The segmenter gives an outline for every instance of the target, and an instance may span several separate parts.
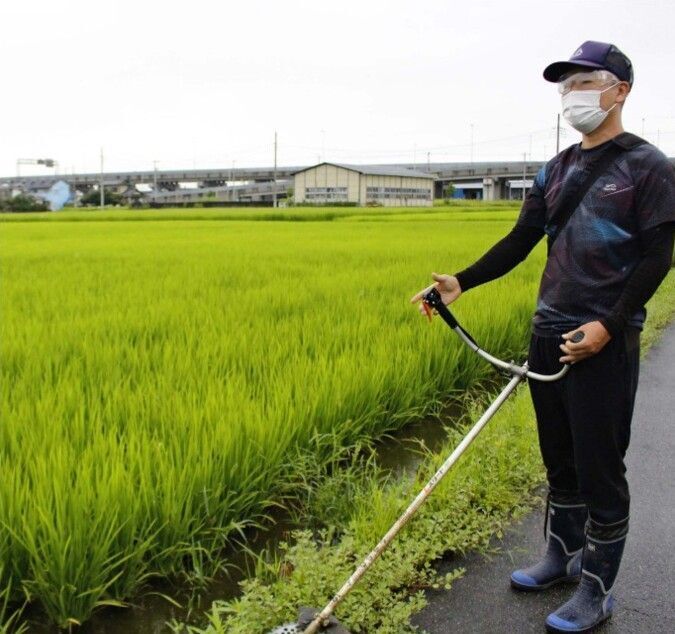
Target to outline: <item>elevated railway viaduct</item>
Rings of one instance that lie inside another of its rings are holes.
[[[148,202],[163,205],[200,202],[270,202],[275,194],[282,199],[293,187],[293,174],[310,166],[278,166],[276,171],[271,167],[251,167],[180,170],[109,172],[103,174],[103,187],[119,192],[134,191],[140,184],[145,191],[143,195]],[[441,198],[448,183],[454,185],[456,197],[492,200],[522,197],[523,177],[526,189],[544,162],[538,161],[514,162],[453,162],[377,164],[377,167],[402,168],[425,172],[435,176],[434,193],[436,198]],[[101,177],[98,173],[76,173],[72,174],[29,176],[0,177],[0,189],[32,192],[46,189],[59,180],[64,180],[74,189],[83,193],[98,187]]]

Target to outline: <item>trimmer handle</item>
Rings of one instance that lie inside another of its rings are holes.
[[[423,295],[422,299],[427,309],[433,308],[441,317],[460,337],[472,350],[498,368],[515,375],[522,375],[535,380],[548,382],[558,380],[566,374],[570,366],[566,363],[558,373],[546,375],[531,371],[527,367],[527,363],[524,367],[516,366],[513,362],[508,363],[494,356],[482,349],[471,335],[460,325],[442,300],[438,288],[434,287]],[[584,338],[584,332],[576,332],[571,340],[577,343]]]
[[[437,288],[433,288],[423,295],[423,300],[425,304],[436,310],[443,320],[452,328],[457,328],[459,324],[455,318],[442,300],[441,296]]]

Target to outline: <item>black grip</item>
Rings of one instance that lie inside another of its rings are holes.
[[[433,288],[423,296],[423,300],[427,305],[436,310],[443,320],[453,329],[459,326],[457,321],[442,300],[440,294],[436,288]]]
[[[578,343],[582,341],[584,339],[585,333],[582,331],[578,331],[574,333],[570,339],[570,341],[574,343]]]

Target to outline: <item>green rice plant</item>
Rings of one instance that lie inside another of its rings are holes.
[[[69,209],[58,212],[0,213],[0,222],[101,222],[118,221],[208,220],[299,221],[328,221],[355,218],[383,219],[411,215],[417,217],[431,216],[436,218],[449,214],[453,217],[480,219],[513,215],[519,208],[519,204],[509,201],[474,202],[470,201],[451,201],[451,203],[433,207],[407,208],[319,207],[297,207],[272,209],[268,207],[254,208],[223,208],[195,209],[191,208],[137,209],[122,208],[102,210],[94,209]]]
[[[0,634],[22,634],[28,631],[28,626],[20,621],[23,610],[25,606],[25,601],[22,605],[18,600],[18,597],[14,596],[11,578],[4,574],[5,566],[0,562]]]

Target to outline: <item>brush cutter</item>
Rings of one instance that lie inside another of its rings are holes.
[[[462,328],[443,302],[437,289],[433,288],[423,296],[424,307],[430,318],[432,309],[436,311],[441,317],[471,349],[499,369],[511,375],[511,379],[508,383],[447,459],[377,545],[368,555],[325,607],[321,610],[314,608],[301,608],[297,622],[279,626],[268,634],[315,634],[319,632],[325,632],[329,634],[349,634],[347,630],[332,614],[335,609],[359,581],[428,497],[520,382],[526,379],[549,382],[561,379],[568,371],[570,366],[566,363],[556,374],[546,375],[530,371],[526,362],[519,366],[512,362],[508,363],[484,351],[467,331]],[[577,331],[570,340],[577,343],[585,337],[583,331]]]

